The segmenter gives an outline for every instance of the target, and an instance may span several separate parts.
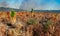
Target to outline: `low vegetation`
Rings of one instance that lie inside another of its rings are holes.
[[[29,19],[27,22],[28,25],[31,25],[36,24],[36,20],[34,19]]]
[[[60,16],[60,14],[57,15],[57,18],[55,17],[56,15],[54,13],[41,13],[41,12],[37,13],[33,11],[33,8],[31,12],[28,12],[28,16],[26,16],[27,14],[26,12],[23,12],[23,15],[22,12],[17,12],[17,13],[15,13],[15,11],[14,10],[11,11],[9,15],[10,15],[9,17],[11,17],[11,20],[13,20],[12,22],[10,20],[8,20],[9,21],[9,23],[5,23],[3,22],[3,23],[1,22],[1,18],[0,18],[0,23],[2,23],[4,26],[2,26],[0,25],[1,28],[0,28],[1,30],[0,31],[1,32],[1,35],[0,36],[2,35],[5,36],[6,34],[5,33],[7,32],[8,33],[8,36],[22,36],[23,35],[23,36],[31,36],[32,35],[32,36],[60,36],[60,28],[59,27],[60,27],[60,23],[59,23],[60,22],[59,19],[60,19],[59,15]],[[18,19],[19,21],[15,21],[15,19]],[[15,14],[16,14],[17,17],[15,17]],[[5,32],[5,30],[8,30],[8,32],[7,31]],[[34,17],[30,15],[34,15]],[[48,15],[48,17],[47,18],[45,18]],[[0,16],[3,16],[0,14]],[[23,25],[20,25],[20,24],[23,24]],[[30,13],[32,12],[33,14]],[[42,14],[41,16],[40,14]],[[54,18],[56,18],[55,20]],[[57,21],[55,21],[57,19]],[[13,22],[13,21],[15,21],[15,22]],[[55,25],[55,23],[57,24]],[[19,18],[16,18],[19,17]],[[5,15],[3,14],[3,15]],[[46,14],[48,14],[46,15]],[[12,18],[14,18],[12,19]],[[35,25],[35,24],[37,24]],[[13,32],[12,31],[13,30]],[[2,33],[2,32],[4,32]],[[47,32],[49,32],[47,33]],[[27,34],[25,35],[25,34]],[[20,13],[20,14],[19,13]],[[19,14],[19,15],[18,14]],[[22,15],[21,14],[22,14]],[[6,16],[7,16],[7,15]],[[7,18],[7,17],[6,17]],[[14,19],[14,20],[13,19]],[[7,21],[6,21],[7,22]],[[59,21],[59,22],[58,22]],[[21,22],[21,23],[20,23]],[[14,24],[13,24],[14,23]],[[7,25],[6,24],[7,24]],[[27,25],[26,25],[27,24]],[[6,26],[5,26],[6,25]],[[32,25],[33,25],[33,26]],[[20,28],[21,27],[21,28]],[[7,28],[7,29],[6,29]],[[46,32],[46,33],[45,33]],[[52,33],[52,34],[51,34]],[[50,34],[51,34],[51,35]]]
[[[15,14],[15,11],[13,9],[11,12],[11,17],[13,18]]]
[[[50,20],[48,20],[43,26],[45,30],[48,30],[50,24],[51,25],[52,25],[52,21]]]

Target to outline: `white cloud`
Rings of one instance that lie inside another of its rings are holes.
[[[51,2],[47,4],[44,8],[44,10],[60,10],[60,5],[59,5],[54,2]],[[43,10],[43,9],[42,8],[42,10]]]
[[[2,0],[0,3],[0,7],[6,7],[11,8],[15,8],[19,9],[21,3],[20,0],[14,0],[16,1],[12,0]]]
[[[8,7],[8,3],[4,0],[1,2],[0,3],[0,7]]]
[[[44,0],[27,0],[29,1],[24,1],[22,5],[21,6],[22,9],[29,10],[32,8],[34,8],[36,10],[60,10],[60,5],[55,2],[55,0],[48,0],[50,1]]]
[[[37,10],[60,10],[60,5],[58,4],[57,3],[55,0],[23,0],[22,3],[18,1],[20,1],[21,0],[17,0],[13,3],[15,4],[11,4],[11,2],[8,3],[7,1],[12,1],[10,0],[2,0],[2,2],[0,2],[0,7],[4,7],[15,8],[20,9],[18,8],[26,10],[31,10],[33,8]]]

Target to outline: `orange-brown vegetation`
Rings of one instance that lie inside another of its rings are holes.
[[[11,20],[10,12],[0,12],[0,36],[60,36],[60,13],[52,13],[52,12],[49,13],[49,12],[16,12],[16,14],[15,14],[14,18]],[[32,20],[32,21],[29,21],[29,20],[34,19],[35,21]],[[14,20],[13,20],[14,19]],[[12,22],[11,22],[12,21]],[[29,22],[28,21],[29,21]],[[27,23],[28,22],[28,23]],[[13,24],[12,24],[13,23]]]

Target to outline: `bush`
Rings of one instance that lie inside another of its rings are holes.
[[[49,27],[49,25],[52,25],[52,21],[50,20],[48,20],[43,26],[45,31],[46,30],[47,31]]]
[[[29,20],[28,20],[27,24],[30,25],[36,24],[36,20],[35,19],[31,19]]]
[[[15,14],[15,11],[13,9],[11,12],[11,17],[13,18]]]

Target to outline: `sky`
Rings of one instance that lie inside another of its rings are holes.
[[[60,10],[60,0],[0,0],[0,7],[6,7],[11,8],[22,9],[27,10],[31,10],[32,8],[36,10]]]

